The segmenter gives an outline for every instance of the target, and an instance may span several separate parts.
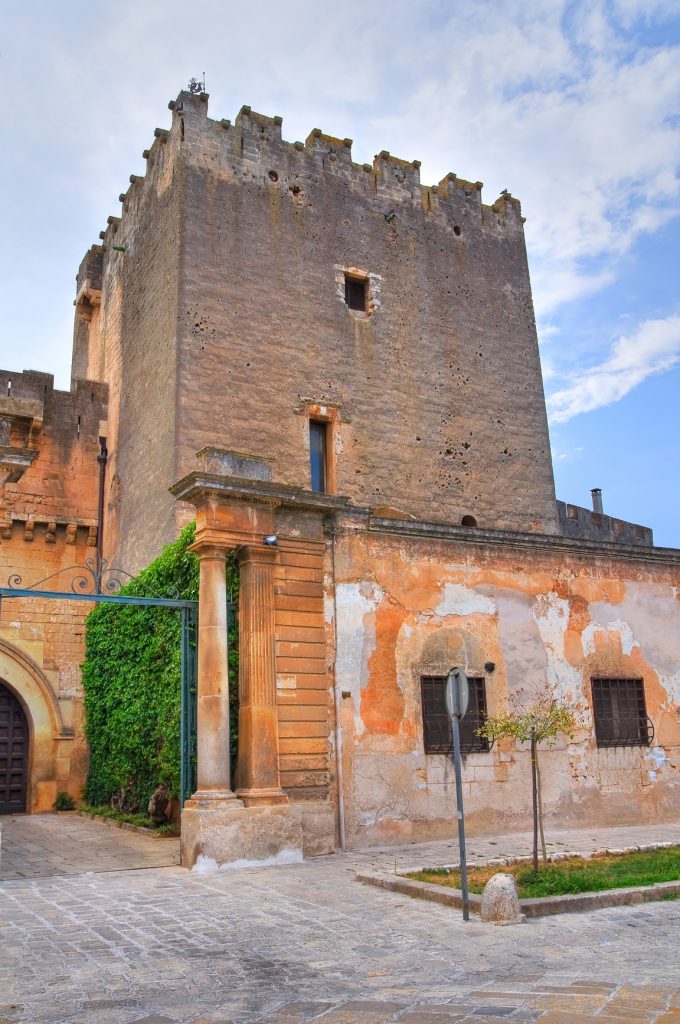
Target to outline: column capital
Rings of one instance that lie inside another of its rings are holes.
[[[235,553],[239,563],[243,563],[247,562],[256,563],[275,564],[279,559],[278,547],[266,545],[259,543],[246,543],[238,546]]]
[[[229,548],[225,545],[211,538],[201,538],[189,546],[188,550],[193,552],[201,558],[205,558],[220,559],[226,562],[229,552]]]

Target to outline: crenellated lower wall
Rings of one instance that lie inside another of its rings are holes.
[[[6,392],[0,400],[0,426],[5,436],[0,442],[0,585],[70,592],[77,577],[87,576],[96,556],[99,430],[107,415],[107,386],[95,381],[75,380],[70,393],[54,389],[52,375],[30,371],[20,373],[2,372]],[[82,724],[83,713],[80,668],[84,655],[84,621],[88,608],[80,602],[4,596],[0,605],[0,683],[17,696],[26,713],[30,737],[27,811],[49,811],[59,789],[79,798],[84,784],[88,758]]]

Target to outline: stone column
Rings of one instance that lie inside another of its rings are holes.
[[[275,637],[273,581],[277,552],[275,548],[258,545],[245,545],[237,550],[240,567],[239,633],[239,722],[238,795],[247,805],[286,803],[288,798],[280,787],[278,759],[278,722],[276,700]]]
[[[197,672],[198,678],[197,721],[197,790],[189,803],[193,806],[215,801],[236,801],[230,785],[229,738],[229,698],[227,633],[226,548],[215,544],[200,541],[191,548],[199,554],[200,566]]]

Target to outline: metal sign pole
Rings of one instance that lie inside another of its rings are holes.
[[[460,725],[458,716],[453,716],[454,757],[456,784],[456,796],[460,863],[461,885],[463,901],[463,917],[464,921],[469,921],[469,897],[467,869],[462,786],[462,772],[460,742]]]
[[[467,871],[462,783],[462,769],[460,739],[460,722],[467,710],[469,698],[469,687],[467,677],[461,669],[455,667],[450,670],[447,680],[446,693],[446,704],[452,723],[454,747],[454,760],[460,868],[463,905],[463,920],[469,921],[469,895]]]

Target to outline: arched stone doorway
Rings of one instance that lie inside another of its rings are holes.
[[[22,813],[27,810],[28,773],[29,759],[29,726],[23,707],[12,691],[0,679],[0,814]]]
[[[31,813],[51,810],[59,789],[68,789],[74,739],[74,728],[65,725],[62,712],[62,704],[55,692],[55,680],[50,678],[40,663],[18,644],[11,644],[0,636],[0,692],[3,696],[3,718],[12,719],[14,732],[18,730],[17,721],[25,723],[24,762],[25,795],[22,810]],[[0,813],[8,813],[2,805],[5,771],[0,767]],[[15,805],[18,799],[15,791],[9,813],[20,810]],[[0,734],[0,766],[4,761],[2,752],[4,748]],[[17,737],[16,761],[21,743]],[[58,673],[52,671],[53,678]],[[36,653],[34,644],[32,654]]]

